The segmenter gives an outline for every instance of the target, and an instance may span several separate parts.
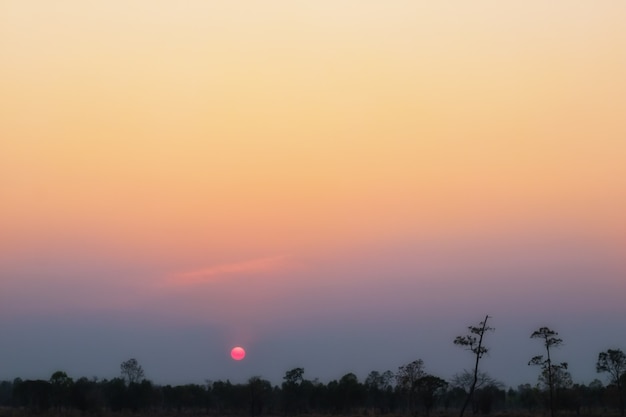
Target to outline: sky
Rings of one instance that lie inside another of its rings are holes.
[[[536,382],[538,371],[526,364],[544,348],[529,335],[543,325],[558,331],[565,343],[553,356],[568,363],[575,383],[605,378],[594,371],[598,353],[610,348],[626,349],[626,83],[626,3],[620,0],[595,2],[581,0],[437,2],[352,0],[184,1],[0,0],[0,379],[47,378],[58,369],[74,377],[115,378],[122,361],[136,357],[150,380],[162,384],[201,383],[208,379],[241,382],[258,375],[279,384],[287,370],[303,366],[306,378],[328,381],[353,371],[362,381],[371,370],[392,370],[421,357],[430,373],[446,378],[472,366],[472,355],[451,343],[488,314],[495,331],[488,334],[483,370],[510,386]],[[239,344],[249,353],[242,362],[231,361],[228,351]]]

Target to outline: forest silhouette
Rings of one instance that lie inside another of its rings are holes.
[[[0,381],[0,417],[6,411],[17,416],[21,411],[62,415],[76,413],[114,413],[222,415],[283,416],[311,415],[395,415],[428,416],[432,414],[462,416],[466,413],[486,415],[498,413],[521,415],[530,414],[604,415],[611,414],[624,416],[624,387],[626,383],[626,355],[619,349],[609,349],[597,355],[596,370],[607,382],[595,379],[587,385],[573,383],[568,364],[555,361],[556,350],[563,342],[556,331],[543,326],[529,336],[542,342],[545,354],[532,356],[527,365],[539,367],[537,383],[528,383],[506,389],[504,384],[480,370],[480,364],[488,350],[488,333],[495,330],[487,325],[488,317],[477,325],[468,327],[469,332],[456,338],[453,343],[473,353],[472,369],[460,371],[448,381],[428,372],[423,360],[418,359],[398,367],[396,371],[373,371],[361,382],[353,372],[326,383],[307,378],[304,368],[299,367],[285,371],[281,385],[273,384],[260,376],[252,376],[244,383],[206,380],[204,384],[158,385],[147,379],[140,363],[134,358],[120,363],[120,376],[109,380],[82,377],[75,380],[62,371],[55,371],[48,380],[26,380]]]

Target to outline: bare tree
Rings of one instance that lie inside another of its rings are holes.
[[[571,375],[569,371],[565,368],[559,365],[552,365],[552,382],[555,392],[558,396],[559,391],[565,389],[569,389],[573,387],[574,383]],[[549,381],[548,368],[542,370],[542,371],[538,378],[539,384],[545,388],[549,388]]]
[[[393,383],[394,375],[392,371],[388,370],[382,373],[375,371],[371,371],[366,378],[364,385],[372,389],[381,390],[381,391],[391,387]]]
[[[540,366],[542,371],[540,377],[543,375],[547,375],[547,383],[549,391],[549,398],[551,417],[554,417],[555,413],[554,399],[555,377],[556,374],[560,374],[560,371],[567,369],[568,365],[565,361],[559,364],[553,364],[550,355],[550,349],[553,347],[558,347],[563,343],[562,339],[558,338],[558,333],[546,327],[541,327],[540,329],[532,333],[530,337],[535,338],[542,339],[547,353],[545,360],[543,355],[538,355],[534,357],[529,361],[529,365],[533,365]]]
[[[464,347],[475,355],[475,362],[472,382],[469,388],[468,394],[460,412],[460,417],[463,417],[465,411],[471,400],[476,388],[478,382],[479,370],[479,360],[489,351],[483,344],[483,339],[486,332],[495,330],[495,329],[487,326],[487,322],[490,316],[486,315],[484,320],[477,326],[468,326],[470,333],[463,336],[457,336],[453,343],[455,344]]]
[[[130,385],[132,383],[139,383],[144,377],[144,372],[142,368],[138,363],[136,359],[132,358],[120,364],[122,378]]]
[[[467,370],[463,370],[463,372],[455,374],[452,378],[450,384],[451,386],[461,388],[466,391],[470,389],[473,382],[474,377],[473,373]],[[475,389],[479,389],[484,387],[492,386],[501,389],[505,388],[505,384],[495,379],[485,372],[479,371],[477,375],[477,381]]]
[[[622,381],[626,374],[626,355],[619,349],[609,349],[605,352],[599,352],[596,368],[597,372],[605,372],[610,374],[611,383],[615,383],[618,393],[620,411],[620,415],[623,417],[625,412],[625,405]]]

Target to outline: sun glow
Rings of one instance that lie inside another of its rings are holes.
[[[246,355],[246,354],[245,350],[241,347],[237,346],[232,349],[230,353],[232,359],[236,361],[240,361],[244,359]]]

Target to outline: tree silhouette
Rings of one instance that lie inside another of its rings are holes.
[[[138,363],[136,359],[132,358],[120,364],[122,378],[129,384],[138,383],[144,378],[144,372],[142,368]]]
[[[485,410],[489,408],[488,402],[493,399],[494,395],[502,390],[505,387],[503,383],[493,378],[485,372],[479,371],[477,375],[477,381],[475,387],[474,395],[470,403],[473,411],[481,410]],[[450,385],[463,390],[463,393],[467,393],[470,389],[474,381],[474,374],[468,370],[464,370],[463,372],[455,374],[452,378]]]
[[[435,404],[437,399],[444,391],[448,384],[445,380],[430,374],[427,374],[418,379],[417,384],[417,388],[418,394],[425,409],[427,417],[430,415],[430,411]]]
[[[562,370],[566,370],[569,365],[565,362],[558,364],[552,364],[550,353],[550,349],[553,347],[558,347],[563,343],[562,339],[558,338],[558,333],[546,327],[541,327],[540,329],[532,333],[530,337],[535,338],[542,339],[547,353],[545,360],[543,355],[539,355],[535,356],[529,361],[529,365],[540,366],[542,371],[540,375],[540,379],[543,375],[547,376],[546,380],[549,391],[549,400],[551,417],[554,417],[555,413],[554,395],[555,381],[555,374]]]
[[[495,330],[495,329],[487,326],[487,322],[490,316],[486,315],[484,320],[477,326],[468,326],[470,333],[467,335],[455,337],[454,344],[464,347],[472,352],[475,356],[475,361],[472,382],[465,401],[460,411],[460,417],[463,417],[464,413],[472,398],[478,381],[479,369],[479,360],[489,351],[483,344],[483,339],[486,332]]]
[[[56,371],[51,376],[49,382],[51,385],[52,401],[52,405],[58,409],[69,406],[71,399],[71,393],[73,384],[73,380],[63,371]]]
[[[454,387],[458,387],[462,388],[466,393],[470,389],[474,379],[474,376],[472,372],[463,369],[463,372],[455,374],[450,381],[450,385]],[[496,379],[491,377],[488,373],[479,371],[477,375],[477,381],[475,389],[479,389],[483,387],[493,386],[500,389],[504,388],[504,384]]]
[[[82,377],[75,381],[72,390],[72,399],[74,407],[83,412],[88,411],[95,411],[103,406],[104,401],[103,394],[101,391],[101,387],[96,380],[90,380],[85,377]]]
[[[552,382],[555,393],[559,393],[559,390],[568,389],[574,385],[572,377],[569,371],[565,368],[559,365],[552,365]],[[548,368],[542,370],[538,378],[540,385],[546,388],[549,388],[549,379]]]
[[[351,414],[350,412],[363,402],[366,393],[363,385],[359,383],[357,376],[353,373],[348,373],[341,377],[336,387],[336,408],[346,414]]]
[[[619,349],[609,349],[605,352],[599,352],[596,368],[597,372],[604,372],[609,373],[610,377],[611,383],[615,384],[618,392],[619,405],[620,409],[620,415],[623,417],[625,412],[624,396],[623,392],[622,379],[625,379],[626,373],[626,355]]]
[[[270,400],[272,392],[272,387],[270,382],[261,378],[260,376],[253,376],[248,381],[247,385],[249,392],[250,412],[250,416],[254,417],[261,414],[268,404]]]
[[[25,407],[31,410],[40,411],[45,411],[49,409],[50,405],[51,384],[47,381],[39,380],[26,380],[14,384],[14,389],[13,394],[15,402],[20,406]]]
[[[284,381],[282,385],[284,412],[288,415],[298,414],[304,407],[304,401],[302,393],[302,384],[304,380],[304,369],[300,367],[288,370],[283,378]]]
[[[392,384],[394,377],[394,373],[388,370],[382,373],[375,371],[371,371],[368,375],[364,383],[365,390],[367,395],[367,406],[376,408],[380,413],[384,413],[388,411],[391,405],[389,399],[393,389]]]
[[[396,375],[397,389],[402,392],[407,396],[408,407],[410,412],[414,414],[416,411],[416,403],[418,384],[419,379],[425,376],[424,364],[423,360],[419,359],[406,365],[400,366]]]
[[[105,382],[104,385],[104,390],[107,400],[108,405],[111,411],[117,412],[122,410],[128,406],[129,401],[127,389],[124,379],[118,377]]]

